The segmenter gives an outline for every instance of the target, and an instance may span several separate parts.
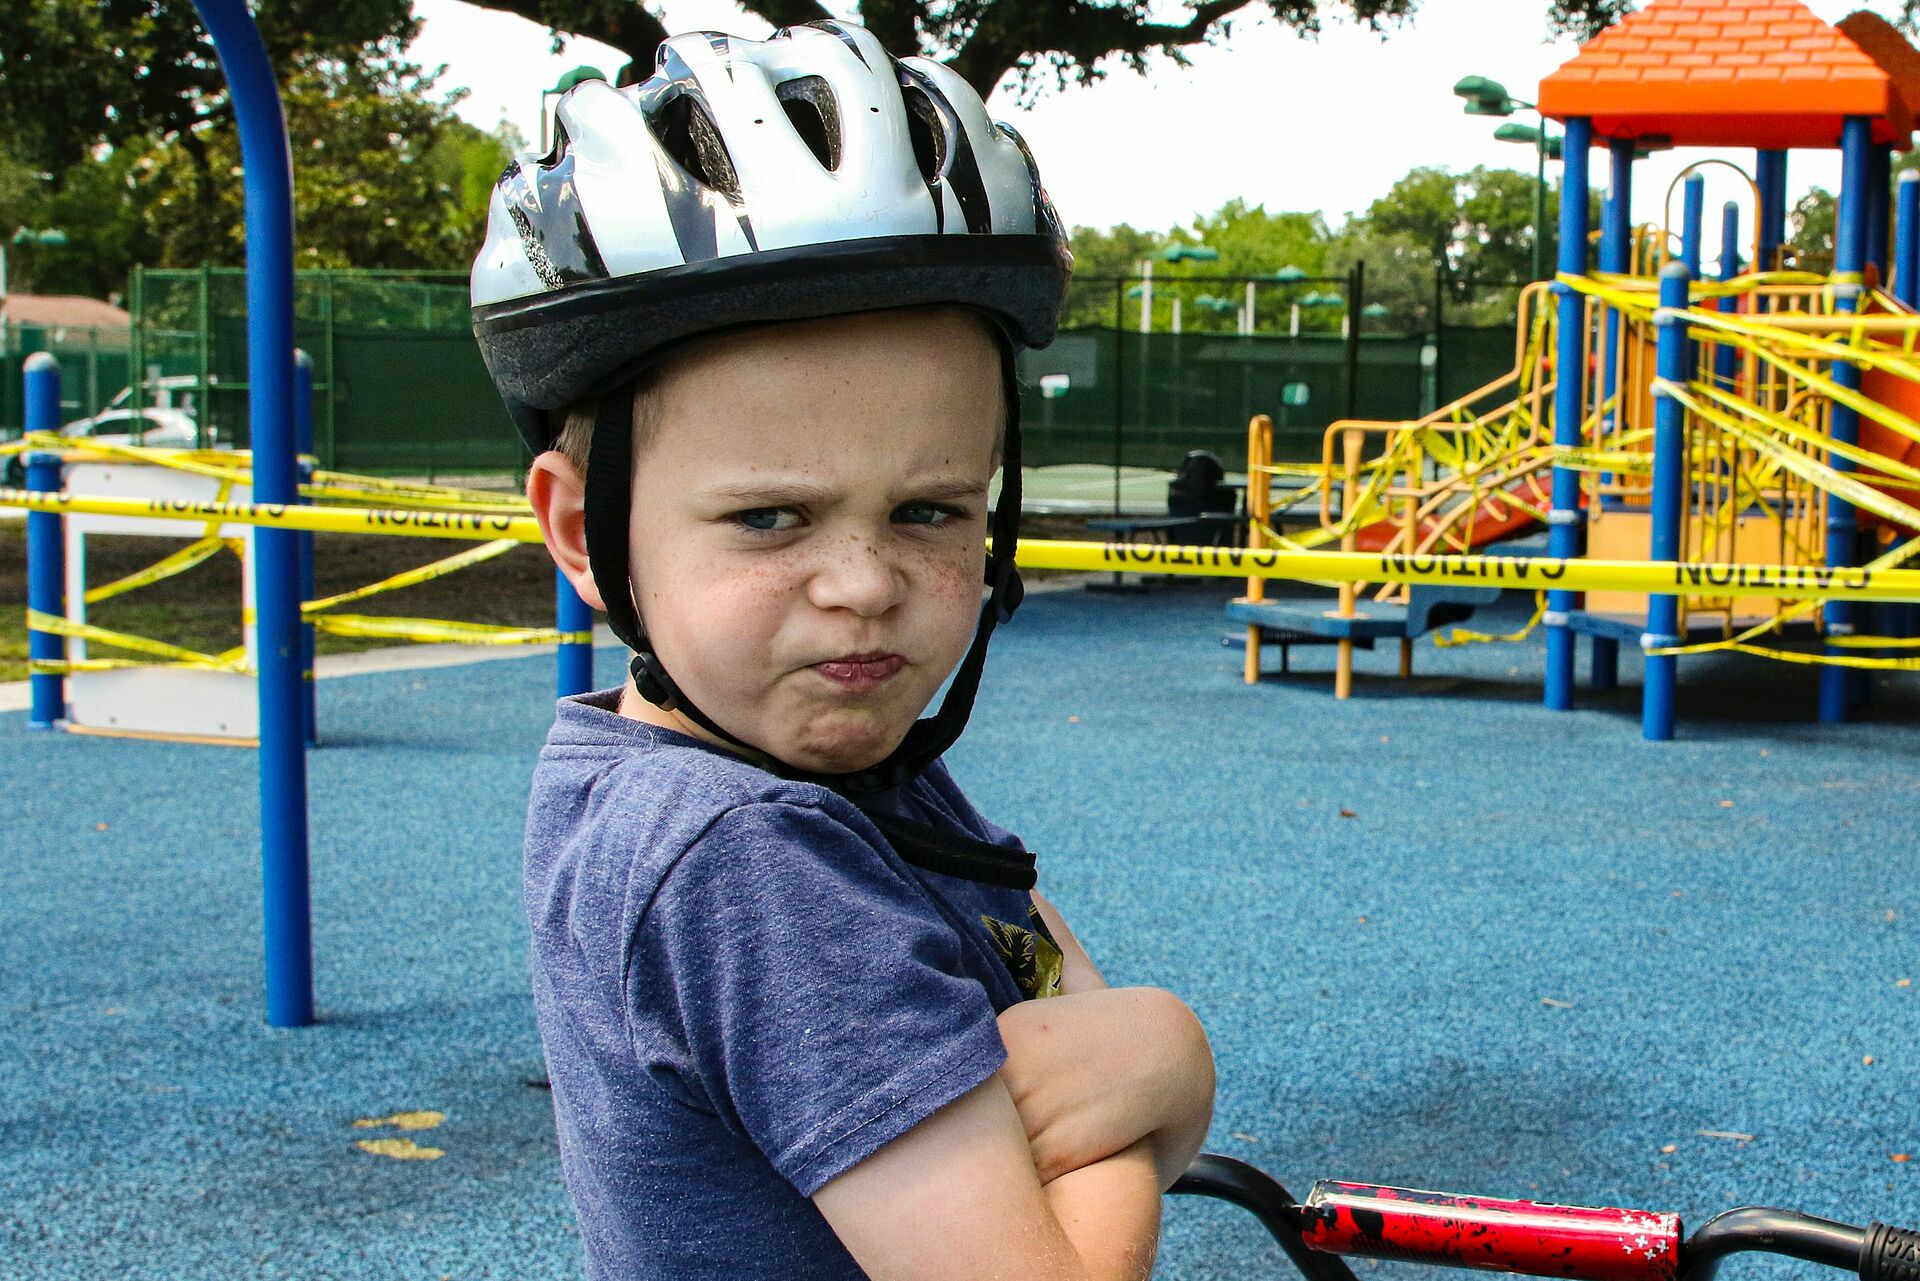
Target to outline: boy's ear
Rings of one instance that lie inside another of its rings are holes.
[[[551,449],[534,457],[527,478],[527,497],[541,529],[546,547],[556,565],[588,606],[604,612],[605,605],[590,569],[584,527],[584,480],[565,454]]]

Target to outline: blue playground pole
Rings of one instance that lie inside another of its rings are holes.
[[[1703,246],[1704,196],[1704,176],[1697,172],[1688,176],[1683,185],[1682,258],[1688,266],[1690,278],[1698,278],[1701,271]]]
[[[1842,182],[1835,228],[1835,310],[1841,313],[1856,312],[1861,288],[1859,277],[1864,265],[1869,171],[1872,147],[1869,117],[1847,117],[1842,138]],[[1825,562],[1828,567],[1852,566],[1857,556],[1857,517],[1853,504],[1835,495],[1828,494]],[[1819,717],[1822,722],[1837,723],[1846,720],[1850,699],[1851,673],[1843,667],[1823,666],[1820,672]],[[1856,410],[1836,402],[1829,408],[1829,436],[1837,442],[1857,445],[1859,422]],[[1823,614],[1830,635],[1848,635],[1853,631],[1854,609],[1851,601],[1828,601]],[[1832,378],[1840,386],[1857,391],[1862,382],[1859,366],[1841,360],[1833,365]],[[1834,454],[1827,461],[1836,472],[1856,471],[1852,461]]]
[[[1571,448],[1581,444],[1586,349],[1583,296],[1559,281],[1552,286],[1557,296],[1557,338],[1555,362],[1554,439],[1556,446]],[[1588,117],[1570,117],[1564,122],[1563,177],[1560,206],[1558,272],[1568,275],[1585,275],[1588,226],[1588,155],[1593,135]],[[1567,620],[1576,603],[1574,592],[1552,591],[1542,620],[1547,628],[1547,660],[1544,702],[1553,711],[1572,708],[1575,639]],[[1568,560],[1580,554],[1582,536],[1578,471],[1556,465],[1552,480],[1552,508],[1549,514],[1549,556]]]
[[[63,518],[54,512],[30,512],[26,517],[28,573],[28,609],[50,615],[64,616],[65,567]],[[25,429],[30,432],[59,433],[60,373],[56,358],[43,351],[27,355],[23,367]],[[66,717],[64,677],[59,674],[34,672],[30,677],[31,704],[28,728],[51,729]],[[25,455],[25,488],[54,494],[64,489],[61,460],[57,454],[34,452]],[[53,633],[29,629],[29,661],[57,662],[65,658],[64,639]]]
[[[313,465],[304,460],[313,453],[313,360],[306,351],[295,349],[295,448],[299,455],[298,472],[302,482],[310,482]],[[303,707],[304,742],[309,746],[317,745],[317,691],[315,675],[316,629],[312,624],[303,622],[301,627],[302,641]],[[303,603],[315,598],[314,537],[310,530],[295,533],[300,559],[299,597]]]
[[[1865,242],[1866,261],[1874,266],[1879,287],[1886,288],[1889,275],[1889,241],[1891,169],[1891,146],[1875,142],[1871,147],[1868,159]]]
[[[557,676],[557,697],[564,698],[591,691],[593,681],[593,647],[590,639],[585,643],[562,642],[558,647]],[[556,606],[556,628],[563,633],[591,633],[594,619],[591,609],[580,597],[566,577],[556,567],[555,574]]]
[[[1723,207],[1718,278],[1723,283],[1738,277],[1741,264],[1739,249],[1739,206],[1730,200]],[[1716,345],[1714,374],[1716,386],[1732,390],[1738,377],[1738,352],[1731,344],[1723,342]],[[1729,295],[1718,299],[1717,309],[1723,313],[1733,313],[1736,308],[1736,299]]]
[[[1600,271],[1622,275],[1631,268],[1631,209],[1632,171],[1637,143],[1631,139],[1614,139],[1609,142],[1610,173],[1608,197],[1604,205],[1598,258]],[[1613,690],[1618,684],[1618,641],[1611,637],[1591,636],[1591,687],[1597,691]],[[1610,401],[1619,393],[1621,317],[1616,310],[1609,308],[1606,313],[1603,365],[1603,399]],[[1618,428],[1619,415],[1617,407],[1608,411],[1606,419],[1609,432]]]
[[[250,424],[255,503],[292,506],[298,498],[294,443],[291,164],[283,111],[264,44],[243,0],[194,0],[226,75],[238,124],[244,170]],[[314,1019],[308,874],[308,850],[298,543],[292,531],[263,526],[256,534],[256,627],[260,745],[259,755],[267,1022],[276,1027],[306,1026]]]
[[[1670,395],[1656,391],[1654,411],[1654,467],[1651,521],[1650,558],[1655,561],[1679,560],[1683,489],[1687,478],[1683,407]],[[1655,371],[1662,380],[1682,384],[1689,380],[1689,342],[1685,317],[1691,273],[1684,261],[1670,262],[1661,272]],[[1644,740],[1665,741],[1674,737],[1676,657],[1646,655],[1642,710]],[[1679,599],[1674,594],[1651,594],[1642,649],[1671,646],[1679,643]]]
[[[1894,257],[1895,265],[1892,291],[1895,297],[1910,308],[1920,308],[1920,173],[1907,171],[1900,174],[1897,184]],[[1894,635],[1904,637],[1914,635],[1916,619],[1920,617],[1920,605],[1904,603],[1884,607]]]
[[[1920,241],[1920,172],[1908,170],[1900,175],[1897,185],[1895,247],[1894,255],[1895,267],[1891,291],[1894,296],[1909,307],[1920,307]]]
[[[1778,268],[1777,254],[1785,239],[1786,204],[1785,199],[1786,167],[1787,154],[1780,150],[1761,150],[1756,153],[1755,181],[1759,194],[1757,217],[1759,260],[1755,265],[1757,271],[1770,271]]]

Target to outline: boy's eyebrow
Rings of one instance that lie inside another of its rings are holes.
[[[802,481],[771,479],[764,481],[717,485],[704,491],[707,496],[718,499],[764,504],[768,506],[818,504],[830,501],[838,496],[836,490]],[[936,500],[980,497],[987,492],[987,485],[976,479],[961,477],[931,479],[910,485],[908,489],[913,498]]]

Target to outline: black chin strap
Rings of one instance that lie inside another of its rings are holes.
[[[609,627],[635,653],[629,668],[640,696],[660,708],[676,712],[715,737],[766,762],[767,768],[783,777],[825,786],[846,796],[873,822],[905,861],[949,876],[1025,890],[1036,884],[1033,853],[1009,849],[879,811],[866,798],[906,785],[955,743],[969,720],[994,626],[1010,618],[1024,596],[1015,561],[1021,503],[1019,395],[1013,351],[1003,341],[1001,363],[1006,419],[1002,488],[989,522],[993,544],[986,568],[987,594],[972,642],[936,715],[916,721],[895,751],[869,769],[846,774],[822,774],[798,769],[728,732],[699,709],[673,681],[647,640],[633,596],[628,545],[631,503],[633,383],[614,389],[600,399],[591,440],[584,496],[584,521],[590,568],[605,605]]]

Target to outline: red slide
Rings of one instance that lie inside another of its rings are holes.
[[[1443,554],[1475,549],[1509,538],[1539,522],[1537,516],[1510,498],[1517,497],[1536,510],[1547,508],[1551,502],[1548,484],[1541,472],[1531,473],[1501,489],[1489,492],[1472,518],[1468,548],[1456,546],[1457,531],[1465,531],[1468,517],[1449,511],[1427,517],[1420,522],[1418,545],[1423,546],[1443,523],[1450,531],[1430,549]],[[1361,527],[1356,533],[1356,550],[1369,552],[1384,552],[1402,531],[1398,522],[1384,519]]]

